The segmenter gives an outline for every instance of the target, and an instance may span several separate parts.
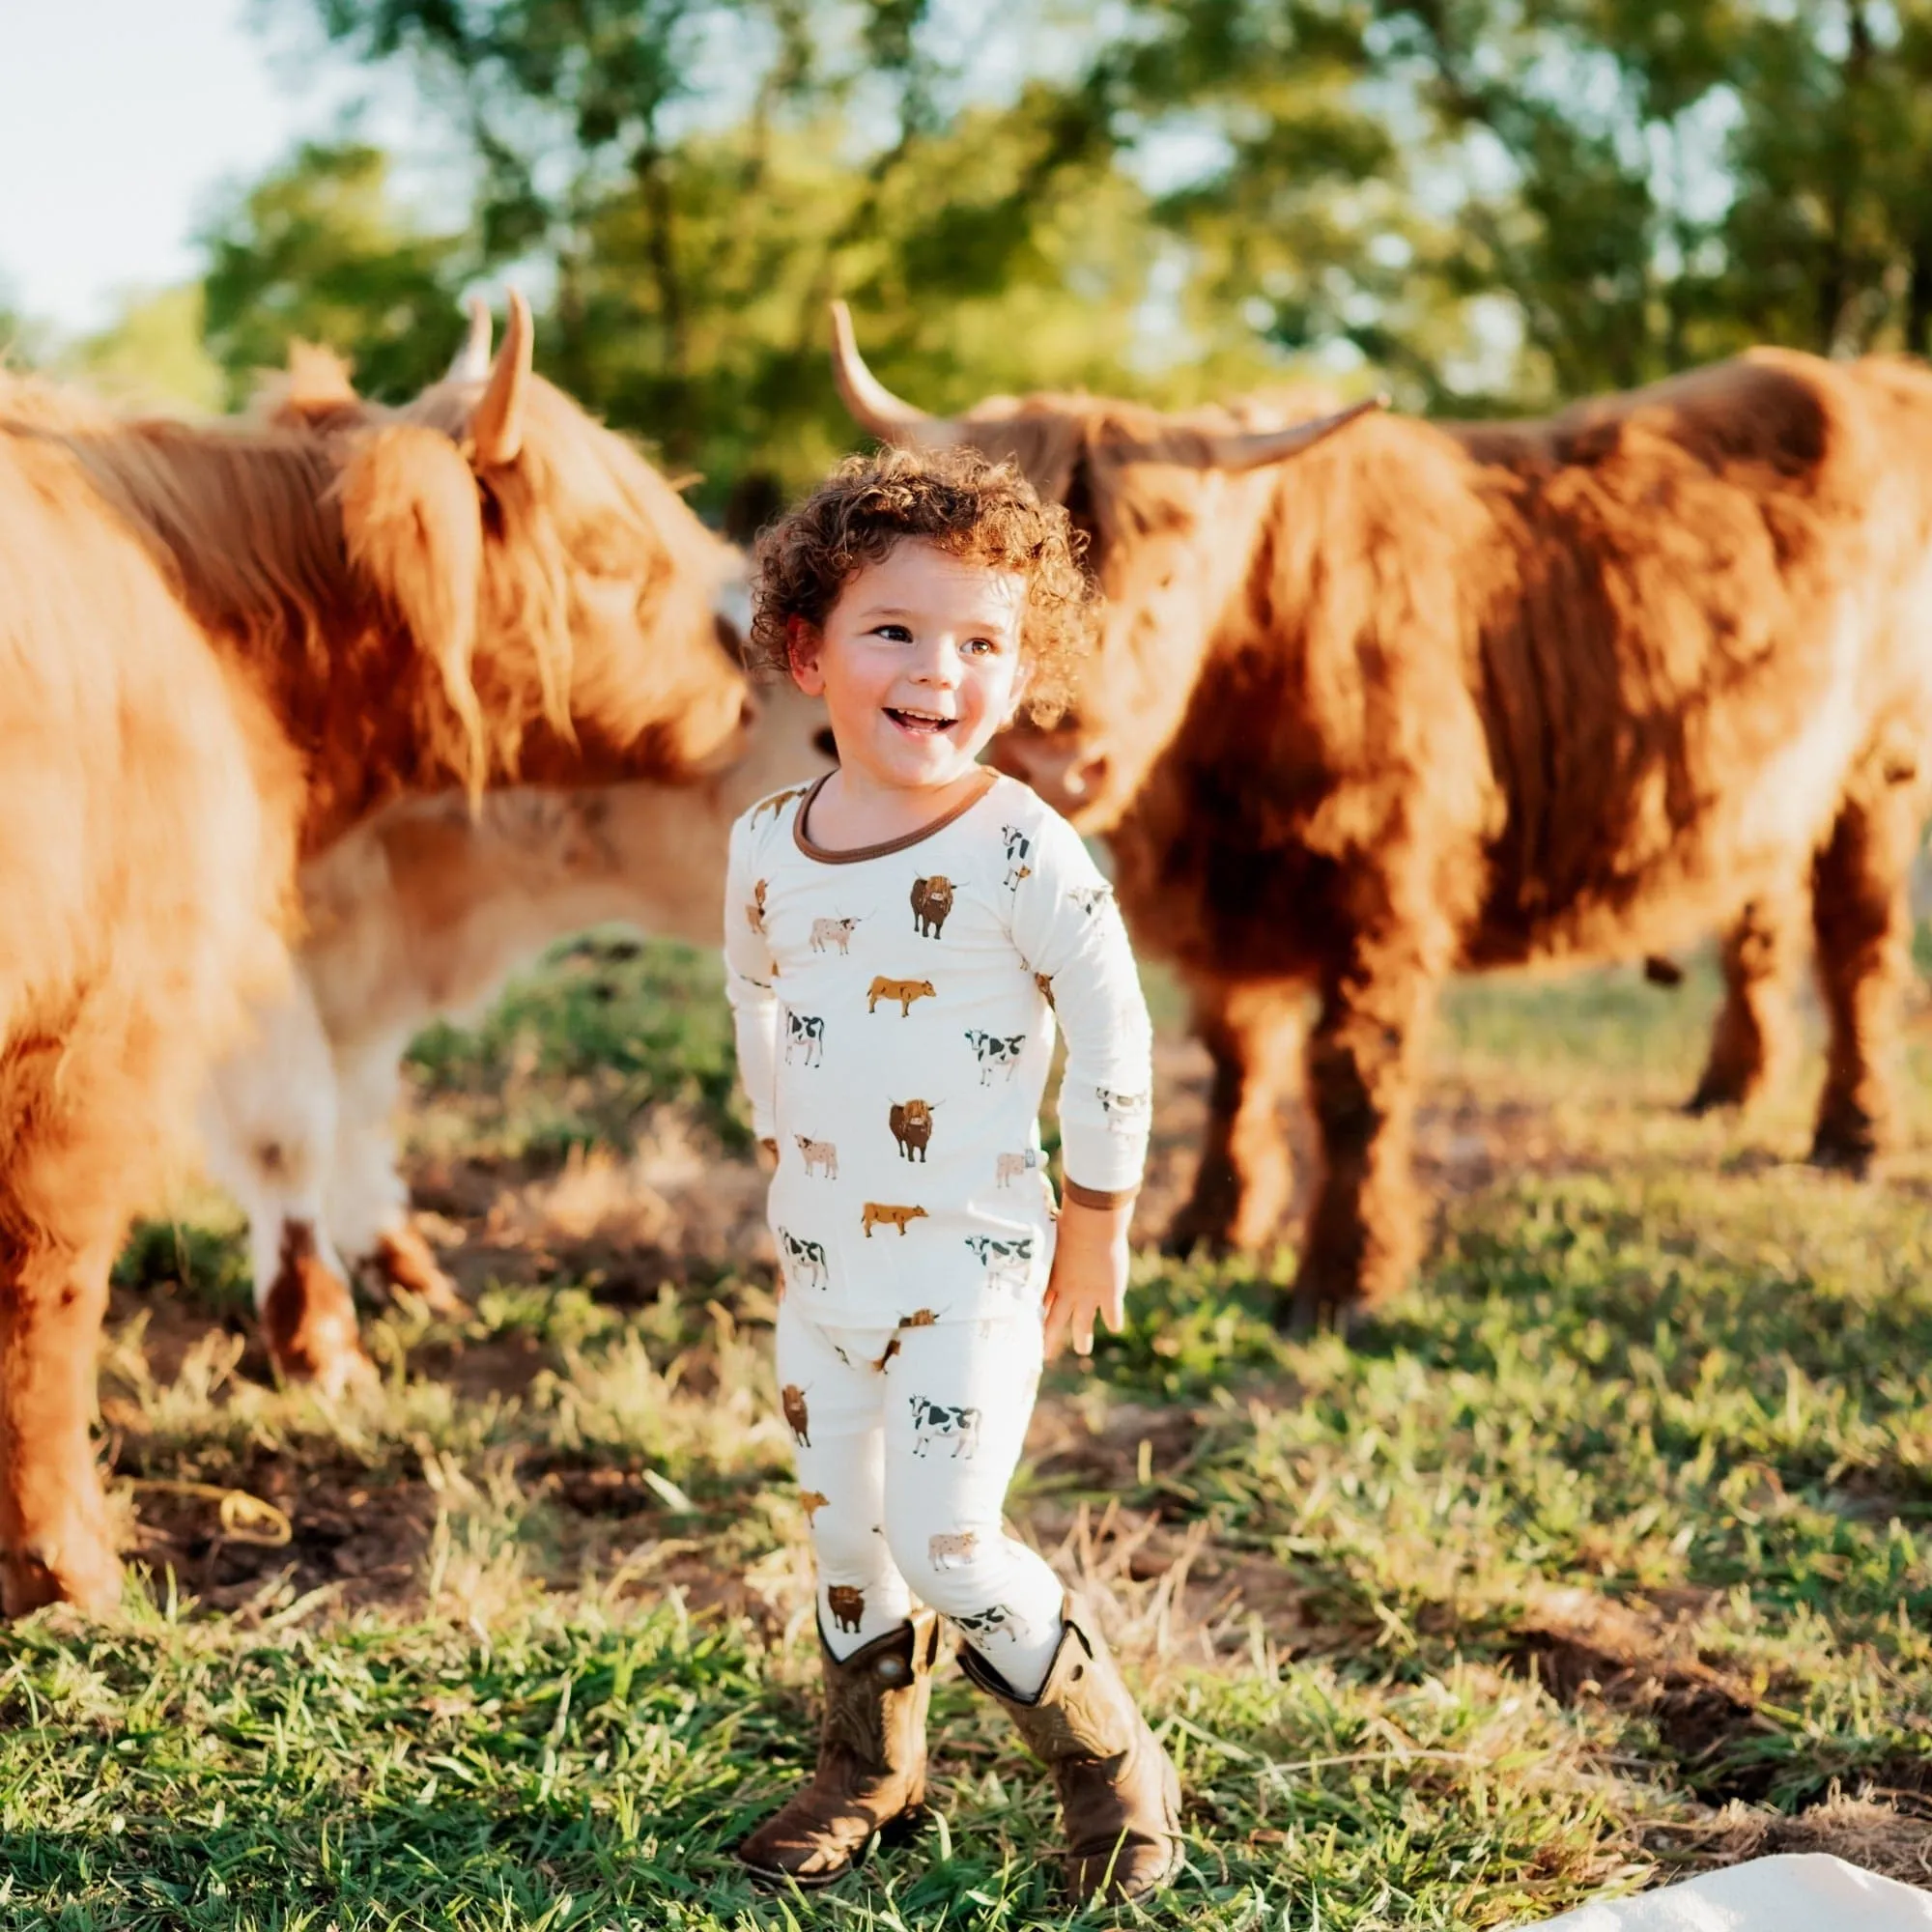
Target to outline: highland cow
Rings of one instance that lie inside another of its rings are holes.
[[[335,369],[299,371],[272,421],[207,426],[122,420],[73,397],[0,376],[0,1601],[12,1612],[58,1599],[106,1605],[120,1580],[88,1431],[107,1273],[131,1213],[151,1197],[217,1053],[238,1037],[247,1001],[286,982],[297,866],[401,794],[530,781],[678,776],[730,746],[740,726],[745,684],[715,649],[709,581],[685,567],[670,490],[632,452],[532,374],[528,310],[517,299],[504,348],[484,382],[442,383],[396,413],[364,406]],[[312,1222],[280,1230],[264,1316],[287,1356],[304,1346],[284,1321],[318,1259]]]
[[[1932,581],[1932,373],[1900,359],[1840,364],[1770,349],[1539,422],[1435,424],[1351,411],[1287,424],[1258,404],[1174,416],[1098,398],[1036,396],[935,419],[891,396],[862,365],[841,309],[835,319],[836,372],[849,408],[873,435],[925,444],[964,440],[1015,463],[1084,529],[1108,615],[1075,712],[1054,730],[1009,733],[996,755],[1113,847],[1120,901],[1144,949],[1179,965],[1215,1065],[1209,1132],[1178,1241],[1249,1247],[1268,1237],[1290,1199],[1289,1154],[1276,1118],[1312,989],[1318,1006],[1303,1056],[1324,1162],[1295,1287],[1282,1313],[1302,1324],[1338,1318],[1401,1287],[1419,1251],[1408,1140],[1426,1022],[1451,972],[1662,953],[1806,883],[1831,1049],[1813,1158],[1861,1170],[1884,1144],[1894,1110],[1887,1063],[1907,958],[1907,874],[1925,803],[1932,670],[1924,615]]]

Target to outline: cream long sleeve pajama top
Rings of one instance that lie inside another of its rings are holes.
[[[732,829],[725,912],[727,988],[756,1133],[780,1150],[769,1208],[788,1295],[817,1323],[858,1326],[950,1323],[1037,1310],[1051,1265],[1055,1217],[1037,1119],[1059,1024],[1068,1046],[1060,1101],[1063,1171],[1069,1197],[1103,1206],[1129,1199],[1142,1175],[1151,1115],[1151,1031],[1131,951],[1113,894],[1071,827],[1019,781],[995,775],[984,790],[924,832],[867,848],[831,853],[810,840],[808,816],[815,786],[764,799]]]

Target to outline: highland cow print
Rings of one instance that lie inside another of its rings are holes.
[[[1073,889],[1069,895],[1076,906],[1090,918],[1113,898],[1113,888],[1103,885],[1098,887]]]
[[[797,1385],[786,1384],[781,1391],[781,1407],[784,1419],[798,1446],[810,1447],[809,1429],[809,1414],[805,1391]]]
[[[780,1227],[781,1243],[788,1276],[795,1272],[801,1285],[815,1286],[822,1289],[829,1285],[829,1271],[826,1250],[821,1242],[798,1237]]]
[[[934,1442],[951,1442],[953,1460],[970,1459],[977,1453],[982,1413],[977,1406],[938,1405],[923,1397],[910,1397],[914,1433],[913,1456],[923,1458]]]
[[[928,1544],[928,1560],[934,1572],[943,1572],[973,1561],[978,1551],[978,1532],[967,1531],[955,1533],[936,1533],[930,1536]]]
[[[865,1608],[865,1599],[862,1589],[851,1586],[832,1585],[827,1588],[827,1604],[838,1632],[857,1633],[862,1627]]]
[[[1025,1627],[1024,1620],[1005,1605],[996,1605],[981,1612],[954,1616],[952,1620],[962,1632],[974,1638],[989,1638],[996,1635],[1004,1636],[1013,1643],[1017,1643]]]
[[[1009,1081],[1014,1075],[1028,1036],[997,1037],[979,1030],[968,1030],[964,1037],[973,1047],[980,1068],[981,1086],[990,1084],[995,1069],[1004,1067]]]
[[[921,1308],[913,1313],[898,1319],[896,1325],[899,1329],[927,1327],[934,1325],[938,1319],[937,1311],[929,1308]]]
[[[748,923],[752,930],[762,935],[765,931],[765,916],[768,888],[768,881],[761,879],[755,883],[753,901],[745,907]]]
[[[1003,1188],[1009,1187],[1011,1181],[1039,1167],[1043,1158],[1042,1150],[1028,1149],[1017,1152],[1000,1152],[996,1159],[996,1185]]]
[[[796,1051],[803,1047],[805,1065],[822,1065],[825,1030],[823,1017],[801,1014],[787,1008],[785,1011],[786,1029],[785,1061],[791,1065]]]
[[[1096,1087],[1095,1092],[1110,1129],[1123,1133],[1133,1132],[1148,1116],[1151,1108],[1150,1093],[1126,1094]]]
[[[1023,1292],[1031,1277],[1036,1238],[1033,1235],[1003,1239],[985,1236],[965,1236],[966,1243],[986,1269],[986,1287],[1005,1289],[1015,1293]]]
[[[942,875],[928,878],[916,879],[910,892],[916,933],[937,939],[955,900],[952,883]]]
[[[849,954],[849,943],[856,925],[861,922],[859,918],[821,918],[814,919],[810,931],[810,944],[811,951],[821,952],[834,946],[842,954]]]
[[[902,1237],[910,1221],[927,1216],[927,1209],[919,1206],[899,1206],[867,1202],[862,1208],[862,1226],[867,1238],[870,1238],[874,1227],[882,1225],[895,1227]]]
[[[908,1016],[911,1004],[918,999],[935,997],[935,988],[930,980],[896,980],[881,976],[872,980],[868,993],[867,1012],[875,1012],[880,1000],[898,1001],[902,1017]]]
[[[791,801],[804,797],[810,789],[810,784],[780,792],[759,802],[753,810],[751,823],[754,827],[765,812],[770,811],[775,819]]]
[[[836,1145],[828,1141],[794,1135],[795,1140],[800,1150],[807,1177],[821,1172],[826,1179],[838,1179],[838,1161]]]
[[[1056,1010],[1052,976],[1036,972],[1033,977],[1036,986],[1050,1009]]]
[[[893,1103],[889,1109],[889,1125],[902,1158],[925,1161],[932,1129],[932,1106],[923,1099],[914,1098],[902,1103]]]
[[[875,1370],[883,1374],[892,1360],[901,1352],[901,1339],[896,1335],[893,1335],[888,1341],[880,1356],[873,1365]]]
[[[817,1512],[828,1504],[830,1499],[825,1493],[814,1491],[806,1491],[801,1492],[799,1499],[801,1508],[807,1516],[809,1523],[814,1522]]]

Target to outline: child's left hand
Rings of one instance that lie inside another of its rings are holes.
[[[1045,1312],[1044,1343],[1047,1359],[1056,1358],[1070,1335],[1077,1354],[1091,1356],[1095,1315],[1115,1333],[1122,1328],[1129,1261],[1128,1233],[1132,1205],[1103,1209],[1069,1201],[1064,1204],[1059,1220],[1055,1258],[1043,1305]]]

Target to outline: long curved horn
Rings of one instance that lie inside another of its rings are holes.
[[[833,370],[841,399],[858,425],[882,441],[936,447],[956,442],[959,434],[950,421],[929,415],[894,395],[873,376],[859,354],[848,306],[836,298],[830,303]]]
[[[445,380],[460,383],[480,383],[490,375],[493,326],[489,306],[481,295],[472,295],[468,304],[469,323],[466,340],[450,365]]]
[[[502,466],[514,461],[522,445],[526,394],[533,365],[534,332],[528,304],[518,290],[510,290],[508,299],[508,320],[503,339],[490,375],[489,384],[471,419],[470,435],[475,464],[480,467]]]
[[[1213,468],[1238,472],[1280,462],[1307,450],[1362,416],[1391,407],[1388,394],[1379,393],[1340,412],[1309,419],[1283,429],[1221,434],[1208,438]]]

